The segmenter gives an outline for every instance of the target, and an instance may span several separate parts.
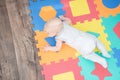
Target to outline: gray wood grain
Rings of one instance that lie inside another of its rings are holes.
[[[19,78],[17,74],[18,74],[17,63],[15,52],[13,43],[13,39],[12,32],[10,26],[9,20],[6,7],[5,6],[5,1],[1,0],[3,1],[0,1],[0,65],[1,73],[0,71],[1,79],[4,80],[18,80]]]
[[[30,11],[28,9],[29,1],[27,0],[0,0],[0,80],[44,80],[43,76],[40,73],[41,67],[38,62],[39,58],[38,60],[37,54],[37,50],[35,47],[34,33],[32,30],[31,19],[29,15]]]

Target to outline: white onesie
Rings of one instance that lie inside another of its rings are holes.
[[[63,22],[64,26],[62,30],[56,37],[56,39],[58,39],[64,41],[65,41],[65,43],[74,48],[78,51],[83,55],[87,55],[92,52],[93,52],[94,48],[95,50],[96,44],[95,46],[96,42],[95,44],[96,38],[96,37],[92,35],[81,31],[76,29],[69,25],[65,23],[64,24]]]
[[[103,54],[104,56],[109,57],[111,56],[107,53],[107,52],[104,46],[101,41],[100,41],[94,36],[88,33],[86,33],[76,29],[69,25],[65,23],[64,24],[63,22],[64,26],[62,30],[56,37],[56,39],[58,39],[64,41],[65,41],[65,43],[77,50],[79,52],[80,52],[81,55],[87,59],[91,60],[92,61],[96,62],[100,64],[105,68],[107,68],[107,63],[105,59],[98,55],[94,53],[94,51],[95,47],[99,48],[99,49]]]

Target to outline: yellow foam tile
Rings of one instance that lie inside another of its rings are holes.
[[[89,22],[90,21],[85,21],[84,23],[80,23],[78,22],[77,24],[73,25],[74,27],[85,32],[94,32],[99,34],[101,35],[97,38],[102,41],[108,51],[111,51],[110,45],[110,41],[108,40],[107,39],[107,34],[103,31],[105,30],[104,26],[101,25],[101,21],[103,20],[99,19],[100,20],[93,19],[93,20]]]

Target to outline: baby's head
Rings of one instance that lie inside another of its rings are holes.
[[[63,25],[62,21],[58,18],[54,18],[50,19],[45,25],[44,30],[44,32],[45,30],[49,37],[51,37],[56,36],[61,30],[63,26]]]

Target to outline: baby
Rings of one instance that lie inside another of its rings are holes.
[[[71,47],[75,49],[79,52],[80,52],[83,57],[89,60],[96,62],[100,64],[105,68],[107,68],[108,65],[107,64],[106,60],[102,57],[96,54],[95,55],[94,49],[97,47],[102,53],[102,55],[108,58],[112,57],[107,53],[107,52],[104,46],[101,41],[96,38],[96,37],[92,35],[81,31],[74,28],[70,25],[71,21],[70,19],[63,16],[58,17],[60,18],[54,18],[50,20],[45,24],[44,29],[48,35],[50,37],[57,36],[55,37],[56,39],[56,46],[52,47],[54,46],[47,46],[43,49],[46,51],[50,50],[53,51],[59,51],[61,48],[63,42],[64,42]]]

